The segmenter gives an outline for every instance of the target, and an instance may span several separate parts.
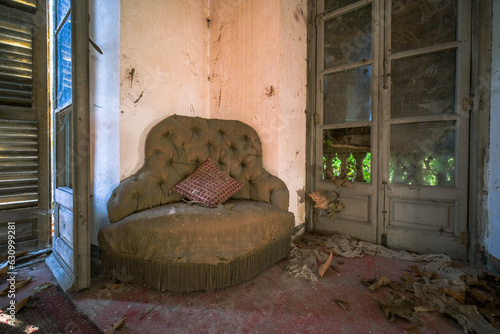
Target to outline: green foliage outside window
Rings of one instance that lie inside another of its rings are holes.
[[[357,171],[356,164],[356,159],[351,152],[347,159],[346,164],[346,178],[354,183],[356,180]],[[364,158],[362,164],[363,182],[370,183],[371,181],[371,153],[368,152]],[[331,170],[333,173],[333,177],[340,177],[342,170],[342,161],[338,153],[335,153],[331,161]],[[326,176],[325,173],[327,169],[327,158],[323,156],[323,180]]]

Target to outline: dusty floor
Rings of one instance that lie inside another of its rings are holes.
[[[372,294],[361,281],[385,276],[395,281],[400,280],[401,273],[413,265],[423,265],[420,263],[408,262],[374,256],[366,256],[361,258],[351,259],[336,257],[332,260],[338,272],[330,268],[314,288],[307,280],[288,276],[282,268],[284,260],[274,265],[254,278],[235,286],[213,292],[177,293],[163,292],[141,286],[119,283],[94,273],[91,288],[69,294],[74,303],[103,331],[119,320],[125,318],[125,325],[115,333],[404,333],[405,328],[410,333],[464,333],[463,329],[453,319],[435,312],[419,312],[419,323],[414,323],[398,318],[393,322],[388,321],[373,296],[385,297],[389,292],[388,288],[383,288]],[[17,293],[19,299],[31,292],[33,288],[47,281],[56,282],[44,262],[20,271],[20,275],[25,277],[32,276],[34,281]],[[334,300],[341,300],[348,306],[346,311]],[[5,307],[6,298],[0,298],[0,309]],[[472,270],[468,265],[465,270]]]

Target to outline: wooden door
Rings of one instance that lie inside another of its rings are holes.
[[[23,1],[5,0],[0,2],[0,254],[7,254],[7,236],[8,224],[15,227],[15,252],[26,250],[47,248],[50,242],[51,230],[50,162],[49,148],[50,136],[48,110],[47,79],[46,4],[44,0],[29,0]]]
[[[53,252],[47,262],[63,289],[79,290],[90,286],[90,249],[88,213],[89,189],[89,131],[88,60],[88,1],[76,0],[53,0],[51,9],[53,24],[51,25],[53,53],[52,62],[53,73],[52,84],[53,89],[52,102],[53,111],[52,116],[54,139],[53,157],[54,169],[53,181],[54,185],[54,227]]]
[[[324,210],[316,209],[313,216],[313,226],[317,230],[342,233],[395,248],[426,253],[445,253],[459,259],[466,259],[468,234],[467,229],[468,153],[469,141],[470,1],[442,0],[375,0],[371,1],[335,0],[320,0],[313,2],[316,12],[315,113],[313,130],[315,139],[314,149],[313,190],[324,190],[332,198],[338,196],[346,207],[333,218]],[[353,187],[339,187],[331,181],[332,176],[337,179],[351,180]]]
[[[372,17],[379,15],[377,4],[367,1],[325,1],[317,1],[318,14],[316,18],[317,40],[316,108],[314,129],[316,137],[314,179],[314,190],[324,190],[327,196],[334,199],[337,197],[346,207],[332,219],[332,215],[324,210],[315,210],[314,219],[314,228],[319,231],[344,233],[372,242],[377,242],[377,190],[378,176],[377,172],[378,128],[378,108],[379,48],[375,36],[379,35],[379,26]],[[338,186],[340,180],[348,180],[354,182],[352,187]]]
[[[469,121],[470,105],[469,101],[470,83],[470,1],[441,0],[434,1],[386,0],[385,5],[385,66],[383,82],[380,133],[381,150],[380,221],[383,225],[380,230],[381,238],[390,247],[426,253],[440,252],[465,261],[467,257],[468,234],[467,227],[468,207]]]

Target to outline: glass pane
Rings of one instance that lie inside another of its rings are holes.
[[[347,179],[354,182],[371,182],[371,127],[357,127],[355,128],[331,129],[323,131],[323,180],[336,178]]]
[[[456,40],[457,8],[456,0],[392,0],[392,11],[391,47],[392,53],[430,46],[442,43]]]
[[[324,61],[324,67],[325,69],[340,65],[371,59],[372,55],[372,46],[371,5],[362,8],[325,21]]]
[[[341,72],[324,75],[324,124],[329,124],[362,121],[371,121],[371,65],[361,67]]]
[[[325,0],[324,9],[326,11],[331,11],[339,9],[346,6],[357,2],[359,0]]]
[[[391,74],[392,83],[391,100],[391,118],[428,115],[452,114],[455,110],[455,94],[456,54],[456,50],[447,50],[442,52],[395,60],[392,63]]]
[[[70,17],[67,22],[63,26],[56,38],[56,86],[56,107],[59,109],[69,104],[72,98],[72,77],[71,54],[71,30]]]
[[[403,124],[392,125],[391,127],[389,179],[391,183],[410,185],[445,186],[455,186],[455,145],[456,137],[455,130],[456,126],[454,121],[443,121],[441,122],[434,122]]]
[[[70,8],[70,0],[57,0],[56,3],[56,27],[58,27],[62,20],[63,19]]]
[[[56,177],[56,187],[66,187],[71,188],[72,184],[71,151],[71,137],[72,121],[71,112],[62,112],[56,114],[55,135],[56,141],[55,145]]]

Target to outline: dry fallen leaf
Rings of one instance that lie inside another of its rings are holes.
[[[390,279],[385,276],[383,276],[374,283],[367,288],[372,292],[373,292],[377,291],[380,287],[388,285],[392,283]]]
[[[34,278],[32,277],[27,278],[29,279],[16,281],[15,286],[15,291],[17,291],[21,288],[23,287],[30,282]],[[0,295],[4,295],[8,293],[10,289],[10,282],[0,293]]]
[[[25,298],[18,302],[16,302],[15,307],[15,311],[16,313],[20,311],[27,303],[29,300],[31,296],[29,296]]]
[[[406,329],[403,329],[403,334],[420,334],[422,333],[419,327],[415,325],[416,326],[412,326]]]
[[[332,200],[326,196],[323,190],[318,190],[320,191],[313,192],[308,194],[315,203],[314,208],[323,209],[327,210],[328,205]]]
[[[422,279],[419,277],[415,277],[417,276],[412,275],[412,273],[406,271],[402,273],[401,278],[404,281],[403,286],[406,290],[411,291],[413,290],[413,283],[420,281]]]
[[[461,289],[453,286],[449,286],[449,287],[443,289],[444,293],[449,296],[453,298],[459,302],[459,303],[464,304],[465,302],[466,294],[465,296],[465,291],[459,290]]]
[[[122,319],[116,322],[105,331],[104,334],[113,334],[115,330],[123,326],[125,323],[126,318],[122,318]]]
[[[349,305],[348,302],[346,302],[342,300],[338,299],[334,299],[335,302],[345,311],[347,311],[349,309]]]
[[[111,285],[110,288],[112,290],[118,289],[124,286],[124,283],[115,283]]]
[[[379,305],[389,321],[394,321],[396,316],[406,319],[413,322],[417,321],[414,310],[414,303],[403,296],[399,294],[395,293],[390,293],[390,297],[385,300],[375,297],[373,298]]]
[[[330,251],[330,254],[327,260],[319,267],[318,272],[319,276],[322,278],[327,270],[329,268],[333,258],[333,255]]]
[[[42,284],[37,287],[36,287],[32,290],[35,292],[39,292],[44,291],[53,286],[53,283],[49,282],[46,282]]]

